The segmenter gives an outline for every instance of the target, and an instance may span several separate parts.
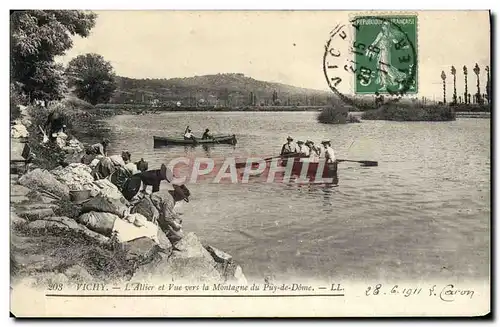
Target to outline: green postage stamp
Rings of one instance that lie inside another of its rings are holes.
[[[414,94],[418,92],[417,45],[417,15],[398,15],[390,16],[356,16],[352,21],[354,28],[354,40],[352,48],[353,59],[359,72],[355,77],[354,90],[356,94],[394,94],[399,93]]]

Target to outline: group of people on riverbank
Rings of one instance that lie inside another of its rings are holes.
[[[298,139],[296,143],[292,142],[295,140],[291,136],[287,136],[287,141],[282,147],[280,155],[283,156],[293,155],[297,155],[301,157],[305,157],[309,158],[311,162],[317,162],[321,158],[325,158],[327,163],[332,163],[336,161],[335,153],[331,145],[331,140],[323,140],[321,143],[322,146],[316,146],[313,141],[308,140],[305,142]]]
[[[117,186],[127,200],[132,199],[139,191],[142,184],[142,192],[146,192],[148,186],[152,186],[152,194],[160,191],[160,183],[163,181],[172,182],[174,177],[172,172],[162,163],[160,169],[148,170],[148,162],[142,158],[136,162],[132,162],[132,154],[128,151],[124,151],[119,155],[114,155],[108,156],[107,149],[110,143],[109,139],[105,139],[101,142],[88,146],[85,154],[82,158],[81,162],[92,168],[92,176],[97,180],[107,178]],[[173,185],[176,197],[187,202],[190,194],[189,191],[185,185]]]

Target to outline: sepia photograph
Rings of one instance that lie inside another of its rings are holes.
[[[491,251],[491,115],[492,111],[491,14],[488,10],[427,11],[255,10],[57,10],[10,10],[10,313],[16,317],[302,317],[483,316],[490,313]]]

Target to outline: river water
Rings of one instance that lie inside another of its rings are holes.
[[[326,125],[316,123],[315,112],[237,112],[176,112],[153,115],[122,115],[108,119],[112,143],[110,153],[130,151],[134,161],[143,157],[153,170],[177,157],[211,157],[215,158],[255,156],[268,157],[277,154],[289,134],[296,139],[319,141],[329,138],[338,158],[379,161],[379,167],[363,167],[355,163],[339,163],[339,187],[274,183],[216,184],[207,179],[188,185],[192,193],[191,203],[181,203],[185,231],[194,232],[204,241],[229,253],[239,262],[248,278],[262,281],[264,276],[273,276],[277,281],[292,278],[351,280],[391,280],[424,279],[485,280],[489,275],[490,221],[490,119],[458,119],[452,122],[404,122],[364,121],[360,124]],[[236,134],[238,141],[236,146],[219,145],[207,148],[182,146],[153,149],[153,136],[181,136],[187,124],[198,137],[207,126],[216,134]],[[165,184],[160,192],[165,192],[169,187]]]

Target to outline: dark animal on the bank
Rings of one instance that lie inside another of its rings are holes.
[[[144,160],[142,157],[141,160],[135,163],[139,171],[144,172],[148,170],[148,162],[144,161]]]

